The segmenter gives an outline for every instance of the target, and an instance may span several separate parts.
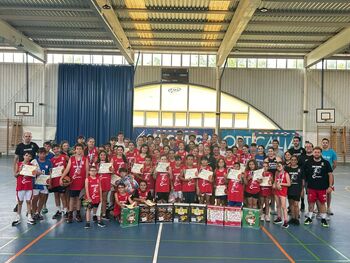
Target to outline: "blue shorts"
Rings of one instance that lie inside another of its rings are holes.
[[[242,202],[230,201],[228,201],[228,206],[233,207],[242,207]]]

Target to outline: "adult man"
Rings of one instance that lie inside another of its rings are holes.
[[[322,157],[329,162],[333,171],[335,170],[337,163],[337,155],[335,151],[329,147],[329,141],[327,138],[323,138],[322,141]],[[327,211],[328,215],[333,215],[333,211],[332,213],[330,206],[331,206],[331,193],[328,193],[327,196]]]
[[[293,147],[292,147],[287,151],[292,155],[294,155],[298,157],[298,161],[301,155],[302,156],[306,154],[305,150],[300,144],[301,138],[298,136],[294,136],[293,139]]]
[[[226,157],[227,144],[226,140],[221,140],[220,145],[220,155],[224,157]]]
[[[332,169],[328,161],[322,158],[322,149],[319,147],[315,147],[313,151],[313,158],[306,162],[305,167],[305,175],[307,184],[308,194],[308,206],[309,212],[304,224],[308,225],[312,223],[312,215],[314,210],[314,206],[317,201],[321,218],[321,223],[323,227],[329,227],[328,223],[326,219],[326,208],[327,194],[331,193],[333,190],[334,179],[333,178]]]
[[[274,151],[276,157],[278,157],[282,159],[283,161],[284,157],[284,152],[280,149],[279,148],[279,141],[276,139],[275,138],[272,142],[272,147]]]
[[[34,159],[39,149],[39,148],[37,144],[33,142],[32,141],[32,133],[30,132],[24,132],[22,139],[23,141],[16,146],[13,167],[14,175],[16,172],[17,166],[17,162],[21,162],[25,159],[23,158],[25,154],[25,153],[29,152]],[[14,212],[17,212],[17,204],[15,208],[14,207]]]
[[[311,142],[307,141],[305,141],[305,148],[306,154],[301,156],[300,157],[298,161],[300,166],[303,168],[307,162],[313,158],[313,145]],[[301,209],[300,207],[301,212],[304,212],[305,210],[305,201],[304,203],[305,191],[306,187],[305,185],[305,189],[302,189],[301,198]]]

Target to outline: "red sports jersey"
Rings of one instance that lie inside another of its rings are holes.
[[[139,188],[138,190],[138,194],[140,199],[145,200],[146,200],[149,193],[149,191],[147,190],[144,192],[142,192]]]
[[[97,178],[92,178],[90,175],[88,178],[88,189],[91,201],[92,201],[92,204],[99,204],[101,200],[99,185],[100,185],[100,179],[96,177]]]
[[[218,169],[216,169],[214,175],[215,173],[215,185],[217,186],[221,185],[225,185],[226,184],[225,180],[225,176],[227,173],[227,168],[226,168],[221,171]]]
[[[111,173],[98,173],[98,177],[100,180],[101,187],[103,192],[107,192],[111,190]],[[97,171],[99,168],[99,163],[97,166]],[[104,163],[104,161],[101,161],[101,163]]]
[[[275,183],[284,184],[288,183],[286,177],[288,173],[285,171],[281,172],[276,172],[275,181]],[[287,186],[282,186],[281,190],[275,189],[275,195],[280,196],[287,196],[288,188]]]
[[[245,187],[245,191],[248,193],[252,194],[256,194],[260,192],[260,183],[257,181],[251,178],[248,180],[248,184]],[[250,171],[246,171],[244,175],[246,178],[253,173]]]
[[[175,167],[176,163],[175,159],[171,160],[168,160],[170,164],[169,166],[173,169]]]
[[[150,190],[154,190],[155,183],[154,180],[152,173],[152,167],[146,167],[145,164],[142,170],[142,175],[141,173],[142,180],[146,181],[147,183],[147,189]]]
[[[139,154],[139,153],[138,149],[134,149],[133,152],[128,151],[126,154],[126,157],[128,161],[129,167],[132,167],[136,160],[136,158]]]
[[[173,181],[174,191],[179,192],[177,191],[182,191],[182,183],[180,179],[181,171],[182,171],[182,167],[178,167],[174,166],[172,169],[173,177]]]
[[[199,178],[197,182],[198,183],[198,187],[201,194],[205,194],[212,193],[213,186],[212,183],[206,180]],[[209,166],[205,166],[207,167],[203,167],[199,168],[199,173],[204,169],[210,171],[212,171],[212,168]]]
[[[80,157],[82,158],[78,161],[75,155],[70,158],[71,162],[71,165],[69,173],[69,177],[70,176],[72,181],[70,185],[70,190],[82,190],[84,187],[86,175],[86,169],[85,169],[87,161],[87,157],[83,156]]]
[[[130,194],[126,193],[123,195],[119,193],[115,193],[116,196],[117,194],[118,201],[123,204],[127,204],[128,202],[129,195]],[[116,202],[114,206],[114,210],[113,212],[114,216],[120,216],[121,212],[121,208]]]
[[[62,154],[58,155],[60,156],[55,156],[50,160],[53,168],[61,166],[65,169],[67,165],[67,162],[66,155]],[[51,186],[52,188],[59,187],[60,185],[60,177],[55,177],[57,178],[52,178],[51,182]]]
[[[227,195],[228,201],[241,202],[243,202],[244,198],[244,186],[241,182],[233,180],[229,180],[228,185],[227,191]]]
[[[112,162],[115,174],[119,176],[120,175],[119,170],[121,168],[127,168],[127,165],[122,157],[113,156],[111,160],[111,162]]]
[[[135,159],[135,163],[142,164],[146,163],[145,162],[145,157],[140,156],[142,155],[137,155]]]
[[[98,151],[97,147],[92,148],[94,149],[87,149],[87,154],[88,160],[90,165],[95,164],[96,164],[98,157]]]
[[[261,190],[260,195],[264,197],[271,196],[272,194],[272,186],[266,187],[268,186],[261,186]],[[265,171],[267,172],[263,172],[263,177],[270,177],[271,183],[273,179],[273,176],[271,172]]]
[[[249,160],[253,158],[252,157],[251,154],[241,154],[240,157],[240,163],[244,164],[245,166]]]
[[[176,152],[176,155],[180,156],[182,161],[183,162],[184,162],[186,157],[188,154],[185,150],[181,151],[180,150]]]
[[[33,190],[33,177],[29,176],[24,176],[19,174],[17,177],[16,187],[16,191],[29,190]],[[20,172],[22,168],[23,165],[26,165],[22,162],[18,162],[17,165],[19,173]],[[29,165],[31,164],[26,164]]]
[[[234,165],[238,160],[237,156],[233,155],[231,159],[226,158],[225,161],[227,169],[233,169],[234,167]]]
[[[188,181],[182,181],[182,191],[185,192],[195,192],[196,190],[196,179],[192,179]],[[184,169],[184,174],[186,169],[191,169],[196,168],[198,167],[194,167],[194,166],[190,168],[191,167],[186,166],[182,169]]]
[[[155,189],[156,193],[163,193],[161,192],[169,193],[170,191],[170,182],[169,173],[159,172],[157,172],[156,180],[155,185]]]

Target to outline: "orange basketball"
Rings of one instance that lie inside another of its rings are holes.
[[[71,182],[71,178],[67,175],[63,177],[62,180],[62,186],[65,187],[69,186]]]

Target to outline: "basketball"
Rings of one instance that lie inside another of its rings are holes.
[[[69,186],[71,183],[71,178],[68,176],[64,176],[62,179],[62,186],[65,187]]]

